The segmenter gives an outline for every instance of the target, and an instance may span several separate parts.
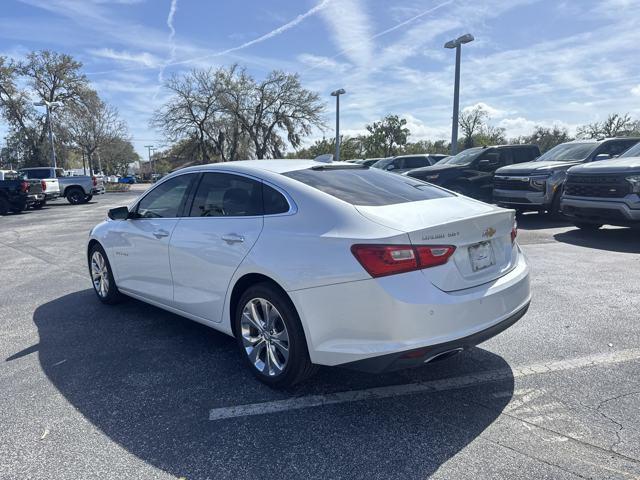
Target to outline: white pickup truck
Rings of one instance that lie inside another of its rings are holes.
[[[25,174],[28,179],[37,179],[44,180],[47,185],[46,189],[47,201],[61,196],[66,198],[68,202],[74,205],[86,203],[92,199],[93,195],[104,193],[104,187],[95,176],[67,176],[63,169],[47,167],[34,167],[20,169],[20,173]]]

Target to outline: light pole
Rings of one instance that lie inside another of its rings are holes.
[[[56,106],[62,106],[62,102],[58,101],[54,101],[50,102],[46,100],[39,102],[34,102],[35,106],[46,106],[46,112],[48,128],[48,132],[49,140],[51,147],[51,159],[53,168],[57,168],[57,163],[54,145],[53,141],[52,122],[51,107]]]
[[[457,151],[458,123],[459,107],[460,68],[461,52],[461,45],[468,43],[474,40],[474,36],[468,33],[445,43],[444,47],[450,49],[456,49],[456,59],[455,72],[454,93],[453,116],[452,128],[451,155],[455,155]]]
[[[153,170],[151,162],[151,151],[155,149],[153,145],[147,145],[144,147],[148,149],[148,163],[151,173],[151,180],[153,183]]]
[[[340,105],[339,100],[340,96],[347,92],[342,88],[331,92],[331,96],[336,96],[336,130],[335,153],[335,161],[340,161],[340,142],[339,127]]]

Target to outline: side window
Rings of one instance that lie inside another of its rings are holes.
[[[503,167],[501,166],[509,165],[513,163],[513,153],[511,149],[508,148],[498,149],[499,154],[498,161],[498,167]]]
[[[271,215],[289,212],[290,206],[284,195],[268,185],[264,184],[262,185],[263,191],[263,195],[264,215]]]
[[[512,150],[513,156],[512,163],[520,163],[527,162],[532,160],[536,157],[536,153],[534,149],[527,147],[517,147]]]
[[[198,187],[190,212],[191,217],[251,216],[262,215],[262,183],[242,176],[224,173],[205,173]]]
[[[611,141],[601,146],[596,155],[608,155],[612,157],[619,155],[633,145],[635,141],[624,140],[622,141]]]
[[[51,174],[50,170],[44,169],[35,169],[33,170],[27,170],[23,173],[26,173],[28,179],[44,179],[49,178],[50,172]]]
[[[409,158],[405,158],[405,164],[403,168],[418,168],[430,165],[427,157],[407,157]]]
[[[179,216],[184,204],[190,184],[196,176],[195,174],[186,174],[175,177],[160,184],[145,196],[139,203],[137,209],[138,218],[174,218]]]

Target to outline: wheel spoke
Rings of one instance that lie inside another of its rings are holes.
[[[263,340],[250,349],[246,349],[248,354],[249,359],[251,362],[258,370],[263,371],[264,369],[264,364],[260,358],[260,354],[264,349],[266,344]],[[259,363],[263,363],[262,368],[260,367]]]
[[[272,323],[273,319],[272,316],[273,308],[271,304],[263,299],[259,299],[264,318],[264,323],[266,331],[272,329]]]
[[[268,355],[269,359],[269,363],[271,367],[269,371],[270,375],[276,375],[282,372],[283,368],[286,363],[286,359],[284,362],[280,362],[277,357],[274,345],[268,345],[267,350]]]
[[[272,343],[274,350],[274,354],[276,350],[277,351],[282,355],[284,363],[286,363],[288,359],[289,353],[289,351],[288,344],[284,344],[280,341],[272,338]]]
[[[261,324],[257,323],[254,319],[250,311],[249,311],[245,308],[243,311],[242,317],[248,322],[256,329],[260,332],[263,329]]]
[[[251,315],[255,323],[256,324],[260,326],[260,330],[264,328],[264,321],[257,310],[255,301],[251,301],[249,305]]]

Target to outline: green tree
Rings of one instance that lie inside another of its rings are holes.
[[[396,115],[388,115],[381,120],[365,126],[369,134],[364,140],[367,156],[372,157],[386,157],[393,156],[407,144],[407,140],[410,132],[406,126],[407,120]]]

